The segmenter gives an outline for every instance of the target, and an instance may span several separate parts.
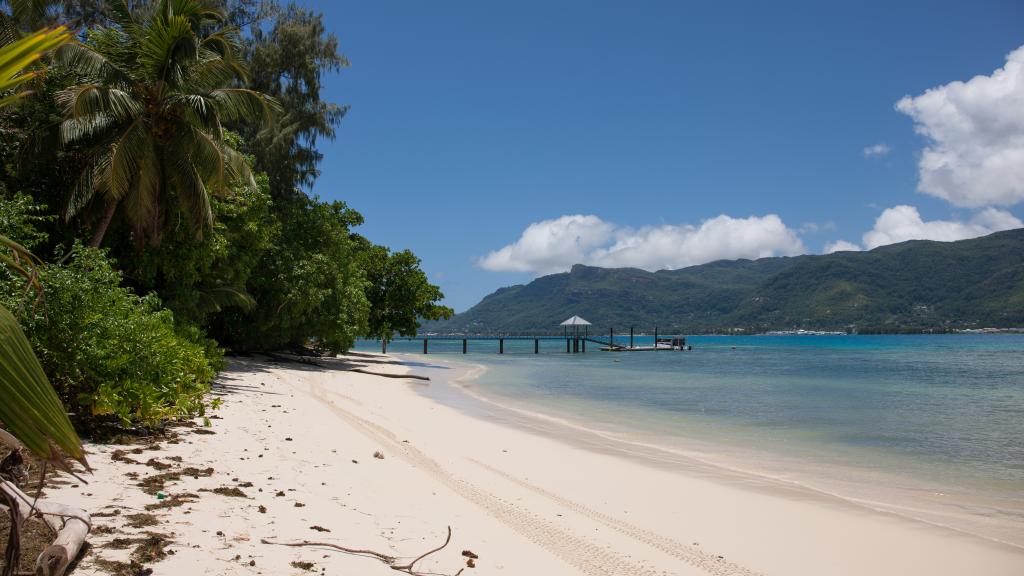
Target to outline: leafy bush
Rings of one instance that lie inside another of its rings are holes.
[[[211,205],[215,219],[211,229],[198,240],[188,227],[180,227],[169,232],[160,244],[139,249],[130,242],[119,245],[121,256],[117,259],[127,272],[125,278],[141,292],[155,292],[160,295],[165,306],[174,312],[176,321],[203,326],[210,316],[232,306],[247,311],[253,304],[247,292],[247,283],[266,252],[272,248],[281,228],[273,214],[266,174],[260,174],[255,177],[256,187],[237,182],[224,198],[211,197]]]
[[[120,286],[121,277],[101,251],[79,246],[71,260],[63,265],[45,265],[41,271],[45,299],[34,305],[12,281],[2,296],[10,308],[18,314],[39,358],[65,405],[79,409],[79,419],[84,416],[114,415],[124,423],[135,421],[150,423],[167,418],[202,413],[204,395],[221,362],[221,352],[195,327],[176,327],[171,311],[162,309],[159,299],[152,295],[141,297]]]
[[[209,332],[225,346],[237,350],[272,350],[290,346],[311,344],[336,353],[348,349],[365,329],[370,305],[364,293],[367,283],[359,259],[360,244],[353,240],[351,228],[362,223],[362,216],[342,202],[323,202],[301,195],[294,198],[275,200],[274,205],[281,232],[274,245],[261,256],[245,288],[257,304],[251,312],[229,307],[213,317]]]

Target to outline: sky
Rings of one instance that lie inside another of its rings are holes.
[[[466,310],[495,289],[567,269],[574,263],[656,269],[682,267],[714,260],[866,249],[915,238],[956,240],[1024,225],[1024,2],[1005,0],[961,2],[859,2],[463,1],[366,0],[304,3],[321,12],[352,66],[325,79],[324,98],[351,106],[333,141],[320,143],[325,157],[313,192],[322,198],[343,200],[367,218],[359,233],[395,249],[412,249],[455,311]]]

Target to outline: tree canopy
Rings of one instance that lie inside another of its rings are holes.
[[[0,234],[32,248],[40,258],[32,273],[44,295],[44,304],[36,307],[13,268],[0,268],[0,303],[10,309],[79,425],[109,417],[121,422],[148,421],[202,412],[205,388],[221,366],[222,351],[258,351],[303,346],[336,353],[349,349],[358,337],[384,338],[414,334],[422,321],[450,317],[440,289],[430,282],[413,252],[380,246],[356,232],[364,219],[352,206],[357,197],[321,199],[314,194],[323,138],[332,138],[349,107],[324,98],[322,79],[347,67],[338,39],[327,30],[320,14],[297,5],[255,0],[97,0],[84,3],[26,0],[0,18],[0,41],[22,37],[34,21],[80,26],[74,40],[40,62],[46,73],[15,79],[31,86],[31,94],[0,113]]]

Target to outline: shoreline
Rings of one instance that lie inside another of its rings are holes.
[[[184,428],[179,438],[134,448],[89,445],[90,461],[96,470],[87,487],[69,483],[49,490],[47,496],[84,507],[96,517],[91,552],[79,564],[76,574],[111,574],[99,561],[127,563],[135,553],[116,543],[166,536],[162,559],[151,564],[154,574],[256,574],[355,573],[372,576],[396,573],[378,560],[321,547],[285,547],[265,542],[318,541],[372,550],[408,561],[443,542],[446,526],[452,527],[452,543],[417,566],[418,571],[451,575],[528,574],[569,576],[764,575],[796,576],[924,573],[949,576],[972,573],[1016,575],[1024,564],[1024,552],[942,529],[808,496],[804,491],[777,495],[721,481],[720,477],[653,468],[630,459],[569,445],[560,437],[546,436],[469,415],[423,395],[457,373],[431,358],[407,366],[389,355],[365,354],[321,362],[323,367],[235,358],[212,392],[224,401],[208,428]],[[429,384],[346,371],[361,366],[376,373],[429,375]],[[480,556],[469,569],[463,550]],[[165,498],[154,495],[155,477]]]
[[[649,432],[603,429],[593,422],[543,412],[544,407],[515,405],[499,395],[485,391],[472,384],[491,369],[487,365],[455,359],[435,359],[431,361],[459,367],[465,372],[443,384],[494,411],[489,414],[496,422],[533,433],[554,437],[572,446],[630,459],[647,466],[703,475],[736,485],[783,494],[794,490],[826,500],[839,500],[842,504],[925,524],[1024,551],[1024,538],[1014,541],[1002,536],[1020,534],[1019,526],[978,526],[977,521],[991,519],[991,510],[1012,516],[1012,511],[993,508],[994,504],[974,493],[962,492],[959,499],[948,500],[949,492],[936,492],[924,486],[905,486],[901,484],[920,480],[912,476],[893,476],[891,472],[875,472],[870,485],[862,477],[840,486],[833,478],[808,476],[806,470],[792,467],[799,457],[775,454],[771,465],[766,465],[763,451],[742,452],[718,442],[680,436],[671,438],[682,446],[670,444],[661,436]],[[448,394],[438,395],[435,388],[419,390],[423,395],[477,417],[482,415],[481,407],[468,404]],[[885,498],[877,485],[886,481],[900,481],[899,490],[890,486]],[[416,354],[396,353],[395,358],[418,363]],[[949,516],[970,506],[974,513],[957,518]],[[843,468],[850,472],[865,473],[852,464]],[[742,463],[757,461],[761,466]],[[928,500],[927,495],[942,496]],[[914,507],[905,497],[913,498]]]

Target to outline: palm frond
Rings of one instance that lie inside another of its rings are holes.
[[[196,169],[189,155],[178,153],[172,162],[173,170],[171,177],[178,192],[178,197],[180,208],[189,218],[191,225],[197,236],[201,236],[204,228],[212,225],[213,220],[212,209],[207,189],[202,177]]]
[[[134,187],[124,199],[122,203],[134,231],[140,239],[148,235],[151,239],[159,237],[159,231],[161,195],[164,180],[161,171],[161,162],[152,139],[148,137],[142,145],[143,149],[138,156],[138,168]]]
[[[109,195],[111,201],[119,201],[130,195],[138,181],[141,166],[145,160],[144,157],[153,150],[150,142],[151,136],[148,132],[145,121],[141,118],[134,120],[123,132],[111,148]]]
[[[16,242],[0,234],[0,263],[13,270],[24,278],[33,288],[41,293],[42,288],[38,279],[38,275],[35,270],[42,262],[28,250]]]
[[[183,115],[186,122],[195,126],[214,136],[216,140],[221,141],[222,128],[219,116],[214,102],[202,94],[186,93],[175,93],[168,95],[165,101],[165,107],[169,110],[175,109],[179,114]]]
[[[90,160],[76,181],[70,192],[64,208],[64,219],[68,220],[77,215],[87,206],[91,203],[97,194],[106,196],[109,190],[110,176],[111,152],[109,148],[99,148],[91,156]]]
[[[68,418],[66,412],[48,380],[17,320],[6,308],[0,306],[0,396],[4,401],[0,403],[0,424],[36,455],[59,464],[59,455],[55,446],[88,468],[80,440]]]
[[[77,42],[68,42],[54,51],[53,60],[54,65],[66,68],[86,78],[93,79],[109,86],[120,85],[125,87],[131,84],[131,76],[123,70],[102,53],[87,45]]]
[[[277,112],[281,111],[281,107],[277,100],[259,92],[243,88],[225,88],[210,91],[210,98],[217,103],[218,111],[222,118],[229,121],[243,121],[255,122],[262,121],[268,124]]]
[[[204,93],[216,89],[228,87],[245,77],[245,70],[236,63],[208,53],[204,53],[199,60],[189,71],[188,78],[182,87],[183,91]]]
[[[31,28],[37,27],[45,19],[48,6],[50,3],[45,0],[8,0],[7,4],[10,8],[13,19]]]
[[[229,146],[223,145],[222,150],[226,175],[228,181],[240,181],[246,186],[252,188],[256,188],[256,183],[248,162],[242,154]]]
[[[114,23],[128,34],[133,36],[137,34],[138,30],[138,26],[135,20],[132,9],[128,4],[127,0],[111,0],[108,5],[109,9],[109,16]]]
[[[196,62],[198,55],[198,40],[187,17],[173,16],[168,18],[155,19],[148,27],[141,48],[140,61],[149,76],[177,88],[183,83],[185,69]]]
[[[116,124],[115,120],[107,115],[100,114],[98,115],[89,116],[78,118],[71,118],[63,121],[60,126],[60,136],[62,144],[70,144],[105,134]]]
[[[57,104],[63,106],[65,115],[73,119],[77,119],[101,116],[108,117],[116,121],[130,121],[142,113],[143,109],[141,104],[129,93],[119,89],[97,84],[86,83],[73,86],[59,92],[56,97]]]
[[[65,27],[61,26],[51,30],[37,32],[0,48],[0,91],[10,90],[35,76],[35,72],[24,72],[25,68],[40,58],[43,54],[68,41],[71,36]]]
[[[0,46],[11,44],[21,38],[21,34],[18,29],[16,21],[10,16],[4,12],[0,10]]]
[[[191,163],[200,177],[214,193],[220,193],[224,187],[225,179],[225,169],[221,143],[211,135],[191,125],[182,123],[179,146],[188,151]]]

